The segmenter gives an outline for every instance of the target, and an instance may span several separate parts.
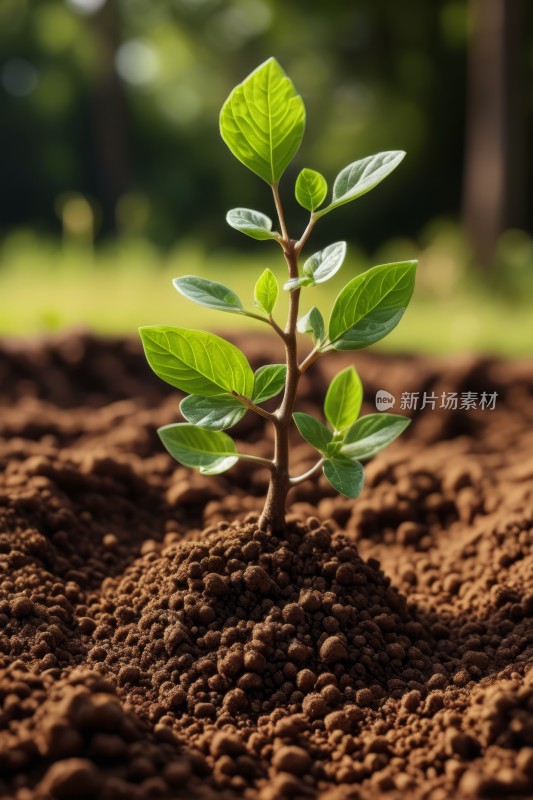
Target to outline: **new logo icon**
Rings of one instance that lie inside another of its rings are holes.
[[[396,399],[393,395],[385,390],[381,389],[376,393],[375,400],[375,404],[378,411],[386,411],[390,408],[394,407]]]

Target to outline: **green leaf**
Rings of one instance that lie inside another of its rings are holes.
[[[325,282],[335,275],[342,265],[346,254],[346,242],[337,242],[314,254],[306,260],[303,266],[302,276],[298,278],[294,278],[285,283],[284,289],[289,290],[293,290],[299,287],[311,286]]]
[[[254,378],[254,388],[252,398],[253,402],[258,404],[267,400],[272,397],[276,396],[285,387],[287,368],[285,364],[275,364],[273,365],[266,365],[259,368],[256,372]]]
[[[295,196],[297,201],[302,207],[313,213],[323,202],[327,193],[327,181],[320,173],[312,169],[304,168],[298,175],[295,186]]]
[[[320,217],[334,209],[359,197],[371,190],[392,172],[400,163],[406,155],[404,151],[386,151],[365,158],[352,163],[343,169],[337,177],[334,183],[331,203],[316,213],[316,218]]]
[[[336,350],[353,350],[363,348],[381,339],[396,327],[406,309],[414,289],[416,261],[408,261],[377,266],[351,280],[341,291],[334,304],[329,325],[329,339]]]
[[[301,412],[294,412],[293,418],[300,433],[305,440],[320,452],[325,454],[330,443],[332,442],[333,436],[332,432],[320,422],[308,414]]]
[[[277,184],[299,147],[303,136],[305,124],[305,107],[292,82],[275,59],[270,57],[233,90],[224,104],[220,116],[220,129],[222,138],[234,156],[253,172],[272,186]]]
[[[365,460],[371,458],[397,438],[410,425],[410,419],[400,415],[381,413],[383,414],[371,414],[361,418],[354,423],[347,432],[341,450],[342,454],[352,459]]]
[[[359,414],[363,396],[363,389],[361,381],[353,366],[349,366],[338,373],[331,382],[326,395],[324,406],[325,417],[335,431],[343,431],[355,422]]]
[[[359,462],[351,460],[347,458],[338,457],[325,460],[323,466],[323,472],[330,485],[340,493],[349,498],[356,498],[360,493],[364,485],[365,476],[363,467]]]
[[[303,334],[308,333],[312,335],[315,344],[322,342],[325,338],[325,325],[323,317],[317,307],[313,306],[309,311],[298,320],[297,327],[298,331]]]
[[[139,328],[147,360],[151,367],[160,378],[175,387],[187,393],[205,396],[219,395],[224,392],[234,392],[249,397],[253,389],[254,378],[252,370],[246,358],[236,347],[225,340],[211,333],[177,327],[152,326]]]
[[[272,220],[264,214],[260,212],[244,208],[237,208],[229,211],[226,216],[227,223],[233,228],[256,240],[266,240],[279,238],[279,234],[272,230]]]
[[[279,288],[278,283],[272,271],[267,267],[259,278],[255,286],[255,290],[254,294],[255,300],[255,304],[268,314],[271,314],[278,298]]]
[[[247,412],[247,408],[236,398],[229,394],[209,397],[193,395],[185,397],[180,404],[180,411],[186,420],[196,426],[213,430],[222,430],[230,428],[239,422]]]
[[[200,305],[210,308],[223,311],[237,313],[242,313],[244,309],[239,298],[231,289],[220,283],[210,280],[190,275],[186,275],[173,280],[174,287],[185,297]]]
[[[195,468],[205,475],[214,475],[226,471],[236,463],[239,457],[235,444],[227,434],[217,431],[210,431],[198,428],[188,423],[177,423],[164,426],[158,429],[158,433],[163,444],[172,457],[185,466]]]

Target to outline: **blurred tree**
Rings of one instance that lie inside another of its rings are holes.
[[[521,0],[470,0],[471,12],[471,32],[468,67],[468,103],[463,211],[464,224],[476,262],[488,270],[494,265],[499,237],[508,227],[519,227],[525,223],[525,159],[523,131],[526,118],[522,85],[522,49],[523,21]]]

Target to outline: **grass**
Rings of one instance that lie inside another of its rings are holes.
[[[283,280],[283,265],[272,243],[264,243],[252,260],[244,254],[220,251],[215,255],[206,255],[198,245],[187,243],[164,257],[144,241],[123,240],[93,253],[89,247],[41,240],[27,233],[10,236],[2,248],[0,266],[0,334],[21,336],[40,334],[71,327],[85,327],[104,334],[134,334],[140,325],[165,324],[208,329],[261,329],[261,324],[241,317],[208,310],[187,301],[172,288],[171,280],[178,275],[195,274],[221,281],[237,291],[243,303],[252,303],[255,280],[267,265]],[[533,336],[533,315],[530,303],[505,301],[502,296],[485,290],[477,283],[458,278],[444,280],[440,258],[422,258],[419,279],[413,300],[401,323],[381,347],[389,351],[413,351],[435,354],[462,352],[480,352],[511,356],[530,355]],[[361,256],[352,256],[330,283],[304,291],[302,311],[315,304],[327,314],[339,289],[353,275],[371,265]],[[285,294],[275,316],[283,320]],[[394,259],[389,256],[372,262],[379,263]],[[401,252],[399,258],[411,257]]]

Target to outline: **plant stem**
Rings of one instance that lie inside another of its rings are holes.
[[[273,195],[277,213],[280,225],[282,237],[281,245],[284,246],[289,243],[289,237],[285,221],[283,209],[279,192],[279,187],[276,183],[272,187]]]
[[[285,509],[288,492],[291,487],[291,481],[289,471],[289,434],[299,381],[301,375],[298,363],[297,334],[297,322],[299,306],[300,288],[290,291],[288,317],[284,333],[284,340],[286,356],[287,374],[284,395],[281,403],[274,415],[274,465],[264,508],[259,520],[259,526],[264,529],[268,528],[274,531],[282,531],[285,525]],[[278,187],[274,185],[273,192],[281,228],[284,237],[283,248],[290,278],[298,278],[298,253],[296,249],[296,243],[289,238],[285,224]]]

